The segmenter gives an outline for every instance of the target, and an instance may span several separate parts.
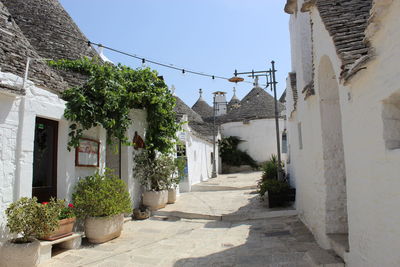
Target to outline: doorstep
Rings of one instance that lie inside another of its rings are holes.
[[[53,245],[57,245],[62,248],[67,249],[77,249],[80,247],[82,239],[83,233],[74,233],[71,235],[66,237],[51,241],[40,241],[40,258],[39,263],[43,263],[47,260],[51,259]]]
[[[349,254],[349,245],[348,234],[329,234],[327,235],[330,242],[332,248],[339,257],[341,257],[346,263],[348,252]]]

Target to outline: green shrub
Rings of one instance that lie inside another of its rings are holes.
[[[268,179],[278,179],[278,163],[276,155],[271,155],[271,158],[266,162],[262,165],[262,173],[263,171],[262,178],[263,180]],[[283,170],[284,166],[282,162],[281,165],[281,170]]]
[[[14,240],[17,243],[28,243],[31,238],[44,236],[49,234],[58,228],[58,215],[60,210],[55,206],[47,206],[47,205],[38,203],[36,197],[31,198],[23,197],[17,201],[10,204],[6,211],[7,221],[7,226],[11,233],[19,234],[23,236]]]
[[[51,202],[43,202],[41,203],[48,206],[45,207],[50,208],[54,208],[58,210],[58,220],[60,220],[68,218],[72,218],[76,216],[75,213],[75,209],[74,205],[70,203],[67,206],[67,202],[65,200],[59,199],[55,199],[53,198],[49,201]]]
[[[242,151],[238,149],[238,145],[244,140],[240,140],[238,137],[232,136],[228,137],[226,137],[222,138],[219,142],[219,153],[221,157],[223,163],[233,166],[249,165],[254,168],[256,168],[257,164],[255,160],[246,152]]]
[[[267,179],[265,180],[260,180],[258,184],[258,192],[260,196],[264,196],[264,194],[268,191],[274,193],[279,193],[288,191],[290,188],[289,184],[286,181],[273,179]]]
[[[132,205],[129,193],[125,182],[117,177],[107,170],[105,174],[97,173],[80,180],[75,187],[75,191],[72,196],[77,216],[83,218],[87,216],[94,217],[105,217],[131,212]]]
[[[177,168],[177,164],[171,156],[162,154],[154,157],[146,151],[142,151],[140,154],[135,156],[135,165],[134,169],[135,177],[139,180],[140,184],[148,190],[161,191],[170,188],[174,184],[179,183],[179,179],[176,175]]]

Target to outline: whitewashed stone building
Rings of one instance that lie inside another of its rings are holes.
[[[182,145],[178,147],[178,156],[186,158],[187,165],[186,168],[186,176],[179,186],[180,192],[187,192],[191,191],[192,186],[203,181],[206,181],[212,177],[213,163],[214,156],[213,147],[213,137],[214,133],[213,129],[213,125],[204,121],[201,116],[184,103],[179,97],[175,96],[176,100],[176,104],[175,111],[178,116],[182,117],[182,121],[184,122],[182,131],[178,135]],[[216,171],[219,172],[220,166],[218,148],[218,140],[221,138],[219,133],[216,129],[215,136],[216,144],[215,149],[217,157],[215,161],[216,167]]]
[[[237,136],[243,141],[239,146],[239,150],[246,151],[256,162],[261,163],[267,161],[272,154],[277,154],[276,130],[275,117],[274,98],[268,93],[257,85],[241,100],[238,99],[235,92],[229,102],[226,101],[225,96],[218,95],[216,99],[216,106],[218,110],[216,121],[221,131],[221,135],[225,137],[232,136]],[[213,120],[213,109],[205,102],[200,94],[199,100],[193,105],[192,109],[202,116],[204,120],[211,123]],[[281,142],[285,126],[285,120],[283,112],[285,106],[278,101],[279,119],[279,131]]]
[[[93,167],[77,166],[75,150],[69,152],[67,148],[69,128],[70,123],[63,117],[65,105],[59,94],[68,87],[82,84],[86,77],[76,73],[51,69],[43,59],[77,59],[84,56],[91,57],[98,56],[95,50],[87,44],[87,40],[57,0],[0,0],[0,6],[0,239],[7,238],[4,212],[9,204],[23,196],[36,196],[41,201],[45,201],[52,197],[70,199],[76,182],[81,177],[93,174],[97,170],[102,170],[108,165],[112,165],[112,154],[106,155],[106,131],[101,128],[95,128],[85,132],[83,137],[99,141],[99,154],[97,166]],[[140,197],[139,189],[132,177],[132,161],[125,162],[133,157],[130,148],[122,148],[122,155],[126,156],[122,165],[122,177],[128,184],[133,199]],[[132,115],[135,119],[128,133],[132,138],[135,131],[145,136],[146,116],[144,111],[133,110]],[[135,205],[140,204],[136,200]]]
[[[397,252],[400,248],[400,215],[397,211],[400,201],[399,187],[400,159],[399,140],[400,126],[400,78],[399,74],[400,60],[400,35],[399,26],[400,2],[389,0],[288,0],[284,10],[291,15],[290,24],[292,55],[292,70],[288,78],[286,94],[287,125],[289,145],[288,172],[296,181],[297,192],[296,203],[300,217],[313,233],[320,245],[326,249],[333,249],[350,266],[400,266],[400,256]]]

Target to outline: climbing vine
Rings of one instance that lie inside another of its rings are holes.
[[[82,58],[78,60],[66,60],[48,61],[49,65],[58,69],[74,71],[88,76],[87,82],[80,86],[70,88],[63,92],[62,98],[67,102],[64,114],[65,118],[73,122],[70,126],[68,149],[72,147],[77,147],[84,131],[97,126],[102,126],[107,132],[107,142],[111,144],[113,139],[118,139],[126,145],[130,144],[126,134],[131,121],[129,115],[130,109],[146,109],[148,126],[146,138],[146,148],[150,151],[169,152],[174,146],[177,132],[180,126],[176,121],[174,109],[175,99],[162,79],[157,76],[157,72],[148,68],[140,69],[133,69],[120,64],[116,65],[101,62],[97,59]]]

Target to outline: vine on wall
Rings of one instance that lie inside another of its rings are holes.
[[[146,139],[146,148],[151,152],[158,151],[164,153],[170,152],[174,147],[177,132],[181,126],[176,122],[176,115],[174,111],[175,100],[164,81],[157,76],[157,72],[148,68],[142,69],[133,69],[123,65],[103,64],[97,59],[82,58],[78,60],[66,60],[48,61],[49,65],[58,69],[74,71],[89,76],[88,81],[81,86],[70,88],[63,92],[62,98],[66,101],[65,118],[73,122],[70,127],[68,148],[77,147],[84,131],[97,126],[102,126],[107,132],[107,140],[110,144],[112,139],[117,139],[126,145],[131,144],[126,134],[131,122],[129,115],[130,109],[146,109],[147,113],[148,129]]]

